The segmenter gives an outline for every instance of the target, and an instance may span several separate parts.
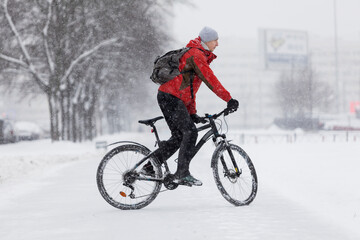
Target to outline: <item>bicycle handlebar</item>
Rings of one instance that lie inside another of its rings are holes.
[[[232,111],[227,108],[224,109],[224,110],[219,113],[211,115],[209,114],[205,114],[205,118],[207,119],[211,119],[210,118],[215,120],[216,119],[223,114],[225,115],[223,116],[226,116],[231,113],[235,111]]]

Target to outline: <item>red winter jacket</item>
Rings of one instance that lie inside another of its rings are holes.
[[[232,98],[230,94],[222,85],[214,74],[209,65],[217,56],[211,52],[204,49],[201,43],[200,36],[187,44],[191,49],[185,53],[183,57],[180,60],[179,70],[185,72],[164,84],[159,87],[159,91],[168,93],[182,100],[190,114],[196,114],[196,94],[202,82],[203,82],[220,98],[227,102]],[[193,82],[193,88],[194,98],[191,97],[190,80],[190,70],[192,70],[196,72]]]

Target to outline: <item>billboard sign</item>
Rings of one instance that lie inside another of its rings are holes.
[[[307,32],[302,31],[288,30],[265,29],[261,29],[259,33],[260,43],[260,52],[262,59],[263,66],[267,69],[286,69],[300,67],[306,67],[308,64],[308,39]]]

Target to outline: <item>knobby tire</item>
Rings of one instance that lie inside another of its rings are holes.
[[[135,198],[130,198],[131,188],[124,185],[124,175],[142,159],[150,153],[150,150],[145,147],[138,145],[129,144],[116,147],[106,154],[101,161],[97,170],[97,186],[103,198],[111,205],[116,208],[124,210],[140,209],[145,207],[151,203],[157,196],[160,191],[162,183],[154,181],[135,180],[131,185],[134,187]],[[162,171],[161,166],[156,159],[150,157],[150,161],[154,169],[156,178],[162,178]],[[139,172],[148,161],[147,160],[134,171]],[[127,196],[122,196],[122,194]]]
[[[240,176],[236,176],[235,173],[236,171],[231,160],[225,144],[220,144],[216,149],[213,155],[212,161],[213,171],[213,175],[215,179],[216,184],[220,192],[225,199],[232,204],[236,206],[241,206],[250,204],[256,196],[258,185],[258,181],[255,169],[253,164],[250,158],[247,154],[242,148],[238,146],[233,144],[229,144],[231,150],[236,162],[238,169],[241,173]],[[232,177],[227,175],[220,158],[223,157],[229,172],[233,174]]]

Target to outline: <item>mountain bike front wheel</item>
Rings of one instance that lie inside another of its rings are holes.
[[[97,172],[97,186],[103,198],[112,206],[123,210],[138,209],[145,207],[155,199],[161,188],[161,182],[157,181],[153,181],[139,180],[140,172],[144,165],[150,161],[154,171],[154,175],[153,178],[162,179],[162,173],[161,166],[157,160],[158,159],[151,158],[146,161],[135,170],[131,171],[132,168],[142,159],[150,153],[150,150],[143,146],[130,144],[120,146],[113,149],[108,153],[104,157],[100,163]]]
[[[232,204],[236,206],[248,205],[253,201],[256,195],[258,185],[256,172],[253,164],[246,152],[238,146],[230,143],[228,147],[224,144],[220,144],[215,151],[212,158],[212,165],[213,173],[217,187],[224,198]]]

